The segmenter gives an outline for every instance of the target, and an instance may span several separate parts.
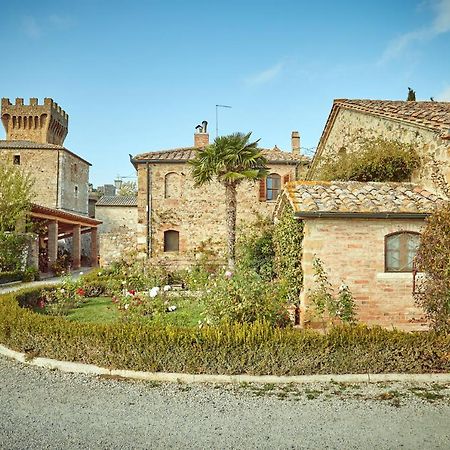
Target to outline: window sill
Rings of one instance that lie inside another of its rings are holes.
[[[413,272],[384,272],[380,273],[377,273],[376,277],[378,278],[376,279],[412,279],[413,277]]]

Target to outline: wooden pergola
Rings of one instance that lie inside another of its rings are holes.
[[[43,222],[47,227],[46,235],[42,237],[47,242],[48,250],[48,264],[51,265],[57,260],[58,254],[58,240],[72,237],[72,268],[77,269],[81,266],[81,235],[87,233],[91,235],[90,246],[90,257],[91,266],[98,266],[98,246],[97,242],[98,230],[98,226],[103,222],[86,216],[76,214],[62,210],[46,207],[41,205],[33,204],[31,210],[31,218],[39,222]]]

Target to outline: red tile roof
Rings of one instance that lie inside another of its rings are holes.
[[[155,152],[150,152],[137,155],[132,158],[132,162],[138,163],[143,162],[185,162],[194,158],[196,154],[197,147],[181,147],[183,148],[178,148]],[[263,153],[270,163],[280,162],[290,164],[297,164],[301,162],[308,162],[309,158],[303,155],[298,155],[282,151],[276,146],[272,149],[260,149]]]
[[[324,214],[328,215],[375,214],[419,214],[426,215],[432,213],[435,208],[445,200],[413,183],[348,182],[336,181],[329,182],[319,181],[294,181],[286,184],[276,208],[277,211],[283,202],[283,197],[291,204],[297,216],[301,217],[302,213],[319,216]]]
[[[371,100],[361,100],[335,99],[333,107],[337,106],[341,108],[358,111],[369,114],[397,120],[414,125],[416,125],[436,131],[443,136],[450,135],[450,102],[412,101]]]

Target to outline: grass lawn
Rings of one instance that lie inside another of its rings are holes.
[[[71,321],[75,321],[85,323],[113,323],[120,320],[120,314],[110,297],[106,297],[88,298],[81,306],[70,311],[66,318]],[[147,320],[166,325],[170,325],[195,327],[202,318],[203,305],[198,302],[198,300],[188,298],[180,297],[172,299],[171,304],[176,305],[177,309],[175,311],[157,315],[155,318]]]
[[[108,297],[98,297],[96,298],[90,298],[84,303],[81,306],[70,311],[66,318],[71,321],[76,321],[86,323],[112,323],[118,321],[120,316],[119,312],[116,307],[112,302],[112,299]]]

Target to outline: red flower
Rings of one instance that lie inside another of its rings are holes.
[[[76,294],[80,296],[83,296],[84,298],[85,294],[85,290],[81,288],[79,288],[76,290]]]
[[[41,309],[45,307],[45,303],[43,299],[40,299],[38,302],[37,306],[39,307],[37,308],[41,308]]]
[[[136,293],[136,291],[132,289],[127,291],[132,295],[135,295]]]

